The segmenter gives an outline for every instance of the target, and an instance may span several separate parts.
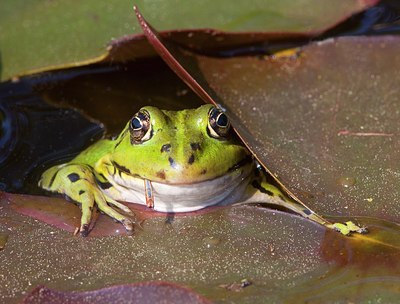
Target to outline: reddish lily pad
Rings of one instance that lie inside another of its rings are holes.
[[[6,206],[19,213],[41,221],[59,229],[76,234],[80,225],[81,213],[80,208],[72,202],[68,202],[66,199],[59,197],[49,197],[21,194],[13,194],[0,192],[0,205]],[[109,216],[100,216],[99,212],[95,212],[92,220],[89,237],[128,235],[128,234],[121,224],[112,220]],[[135,233],[140,233],[141,229],[141,223],[147,219],[155,217],[161,217],[169,219],[170,215],[160,212],[155,211],[139,204],[126,203],[124,204],[134,212],[134,216],[128,215],[136,225]],[[205,209],[189,213],[189,214],[194,216],[212,211],[220,207],[211,207]],[[185,216],[187,213],[181,213],[176,216]],[[0,245],[2,238],[0,233]]]
[[[3,250],[8,240],[8,234],[4,232],[0,232],[0,251]]]
[[[36,288],[24,299],[23,303],[30,304],[43,304],[47,303],[51,304],[62,303],[99,303],[130,303],[134,304],[173,303],[211,304],[211,302],[190,290],[171,283],[161,282],[144,282],[144,283],[116,286],[101,289],[93,291],[79,292],[62,292],[50,289],[46,287],[42,286]]]
[[[233,116],[239,132],[259,159],[295,196],[321,213],[346,216],[359,215],[375,217],[400,222],[400,181],[399,177],[400,147],[400,120],[398,87],[396,79],[400,77],[400,58],[397,54],[400,41],[398,37],[373,37],[367,38],[342,38],[314,44],[303,48],[298,57],[291,59],[230,59],[223,62],[207,58],[197,62],[221,102]]]
[[[400,113],[398,109],[399,98],[397,80],[400,75],[400,58],[397,54],[400,38],[391,36],[377,37],[338,38],[312,44],[292,51],[289,56],[255,57],[240,57],[225,59],[207,57],[181,50],[175,45],[164,40],[137,14],[149,40],[175,72],[206,101],[218,104],[227,110],[238,133],[257,158],[279,181],[292,195],[321,214],[375,217],[400,222],[400,182],[398,168],[400,157]]]
[[[265,303],[266,298],[274,302],[325,302],[334,301],[373,302],[379,300],[390,303],[398,296],[400,257],[398,227],[381,221],[368,222],[372,234],[377,236],[374,243],[364,237],[346,237],[315,224],[300,217],[253,206],[248,206],[221,208],[202,214],[174,217],[166,221],[165,217],[152,217],[143,222],[141,231],[133,236],[124,236],[81,238],[14,212],[7,204],[1,204],[0,231],[7,231],[9,235],[8,243],[1,252],[2,258],[0,265],[0,302],[15,303],[27,292],[36,286],[45,285],[52,289],[65,292],[70,291],[78,292],[98,289],[113,285],[122,285],[148,281],[168,281],[189,287],[211,300],[240,302]],[[251,282],[250,286],[242,288],[226,288],[240,284],[243,280]]]

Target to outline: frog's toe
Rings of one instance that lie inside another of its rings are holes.
[[[367,227],[361,227],[358,231],[357,229],[357,233],[364,234],[370,233],[369,232],[369,231]]]
[[[80,235],[83,237],[87,237],[90,231],[89,230],[89,224],[85,224],[81,225],[81,226],[79,230]]]
[[[100,211],[101,211],[108,215],[119,222],[122,223],[127,231],[132,231],[133,229],[133,225],[132,221],[109,206],[104,198],[105,197],[97,197],[96,200],[97,205]]]
[[[82,236],[87,236],[89,232],[89,228],[92,217],[92,215],[94,204],[94,200],[93,195],[88,192],[89,193],[84,193],[81,198],[81,203],[80,205],[82,213],[81,219],[80,234]]]
[[[130,208],[121,203],[116,201],[112,199],[107,197],[107,201],[110,205],[111,204],[116,207],[129,214],[133,214],[133,213]]]
[[[134,228],[134,225],[132,221],[128,219],[125,219],[121,221],[122,224],[125,228],[128,233],[129,233],[133,232]]]
[[[350,235],[353,233],[357,233],[364,234],[368,233],[368,229],[365,227],[361,227],[357,225],[351,221],[349,221],[345,223],[336,223],[332,224],[330,228],[331,228],[339,232],[344,235]]]

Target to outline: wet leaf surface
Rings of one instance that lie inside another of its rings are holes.
[[[104,0],[92,0],[72,3],[66,0],[46,1],[35,0],[31,1],[16,0],[3,2],[0,14],[0,51],[1,55],[0,76],[3,80],[29,70],[58,65],[74,64],[105,55],[105,47],[111,40],[124,35],[141,32],[132,12],[133,3],[140,6],[152,19],[160,29],[211,28],[233,31],[266,31],[319,32],[368,7],[375,4],[377,0],[308,0],[299,2],[270,0],[256,0],[251,7],[244,1],[237,1],[234,6],[228,1],[209,1],[200,3],[169,1],[133,1],[127,0],[115,2]],[[175,32],[171,34],[181,36],[180,32]],[[223,14],[213,13],[223,10]],[[335,10],[329,9],[334,4]],[[242,35],[243,39],[247,40],[246,35]]]
[[[39,303],[43,304],[48,303],[86,303],[91,302],[100,303],[130,303],[134,304],[157,303],[179,303],[210,304],[211,302],[191,291],[190,290],[171,283],[153,282],[116,286],[97,290],[77,293],[78,292],[60,292],[44,287],[39,287],[34,290],[22,302],[28,304]]]
[[[76,233],[76,230],[79,226],[81,216],[81,212],[78,205],[61,197],[52,196],[48,197],[33,195],[19,194],[13,194],[2,192],[0,196],[3,204],[7,205],[13,210],[19,213],[44,222],[52,226],[66,231],[72,233]],[[119,223],[114,221],[108,216],[100,216],[100,212],[95,212],[92,223],[89,237],[128,235],[123,226]],[[142,222],[147,219],[154,217],[164,217],[167,221],[170,216],[163,213],[147,209],[144,205],[124,203],[134,212],[134,216],[127,215],[136,223],[136,230],[140,231]],[[208,211],[205,210],[188,213],[190,214],[197,215]],[[185,215],[185,212],[180,215]],[[208,209],[214,209],[212,207]]]
[[[233,116],[239,132],[257,156],[282,183],[297,197],[318,212],[333,215],[351,215],[375,217],[400,222],[400,181],[399,177],[400,145],[400,117],[397,81],[400,75],[400,58],[397,51],[400,41],[397,37],[369,38],[342,38],[304,47],[297,58],[271,59],[259,60],[254,58],[219,61],[207,58],[199,59],[198,64],[221,102]]]
[[[240,136],[261,162],[294,196],[319,213],[328,215],[367,216],[399,222],[400,210],[398,203],[400,197],[399,162],[400,115],[397,82],[399,76],[400,58],[397,51],[400,40],[397,36],[340,38],[312,44],[292,51],[284,56],[258,57],[212,58],[184,51],[160,37],[138,14],[139,19],[149,40],[175,72],[206,101],[217,103],[227,110]]]
[[[368,222],[373,239],[391,240],[391,246],[377,242],[373,243],[362,237],[346,237],[296,216],[254,206],[247,206],[212,209],[197,215],[177,215],[172,220],[162,216],[147,218],[133,236],[92,237],[82,238],[17,213],[3,198],[1,202],[0,231],[7,231],[9,235],[8,243],[0,253],[2,261],[0,265],[0,300],[9,303],[14,303],[30,290],[39,285],[60,291],[76,291],[93,290],[109,286],[148,281],[168,281],[191,288],[212,301],[221,302],[231,301],[243,303],[265,303],[266,297],[273,302],[292,301],[326,302],[334,299],[360,302],[381,300],[388,302],[398,296],[400,250],[398,225],[372,220]],[[223,287],[239,283],[245,279],[253,284],[237,291]],[[61,205],[57,212],[64,213],[66,205]],[[15,195],[13,203],[21,198]]]
[[[0,251],[3,250],[8,240],[8,234],[5,232],[0,232]]]

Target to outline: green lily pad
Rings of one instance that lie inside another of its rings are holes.
[[[180,0],[164,1],[139,0],[134,3],[153,25],[160,30],[182,28],[211,28],[224,31],[239,32],[258,32],[262,31],[275,32],[312,32],[328,28],[351,15],[377,3],[379,1],[362,0],[364,1],[328,0],[323,1],[317,0],[294,1],[266,0],[260,0],[252,1],[251,5],[246,1],[236,1],[233,6],[231,2],[206,0],[201,2],[195,2],[185,5]],[[328,10],[329,5],[334,5],[336,10]],[[177,23],[178,19],[182,24]]]
[[[82,64],[99,60],[105,56],[105,47],[111,40],[124,35],[141,32],[134,19],[133,4],[139,5],[145,13],[151,16],[159,29],[208,28],[235,31],[265,31],[320,32],[344,19],[377,3],[377,0],[307,0],[299,2],[289,1],[256,1],[250,7],[246,1],[237,1],[233,6],[231,1],[185,2],[168,1],[158,2],[149,0],[141,1],[122,1],[112,2],[105,0],[90,0],[72,3],[66,0],[48,1],[33,0],[29,1],[17,0],[3,2],[0,14],[0,52],[1,56],[0,75],[1,79],[6,79],[26,71],[58,66]],[[224,14],[215,14],[221,10]],[[335,10],[330,9],[334,5]]]

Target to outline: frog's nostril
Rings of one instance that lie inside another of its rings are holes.
[[[167,143],[169,144],[166,144],[162,145],[161,150],[159,151],[164,152],[170,152],[171,148],[171,144]]]
[[[191,148],[193,151],[200,150],[201,150],[201,148],[200,143],[194,142],[196,143],[190,143]]]

